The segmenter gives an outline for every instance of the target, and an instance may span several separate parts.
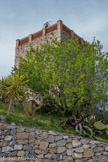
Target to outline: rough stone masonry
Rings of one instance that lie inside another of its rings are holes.
[[[68,134],[60,133],[52,131],[46,131],[38,129],[23,127],[18,126],[14,125],[9,125],[0,123],[0,162],[19,162],[23,161],[30,162],[108,162],[108,144],[93,140],[94,139],[89,139],[78,136],[75,136],[71,134]]]
[[[40,48],[40,44],[44,44],[47,41],[51,41],[51,39],[55,39],[56,38],[59,42],[61,41],[63,37],[70,38],[75,38],[77,37],[80,44],[83,45],[84,45],[84,40],[80,37],[74,32],[66,26],[65,26],[61,20],[60,20],[58,21],[57,22],[57,23],[50,26],[46,27],[39,31],[26,37],[21,39],[17,39],[16,41],[15,56],[15,66],[18,67],[19,62],[19,58],[21,57],[25,57],[26,51],[29,51],[30,47],[34,48],[34,50],[37,46],[38,47]]]

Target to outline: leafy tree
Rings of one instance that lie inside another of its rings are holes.
[[[77,39],[70,39],[60,42],[55,41],[57,40],[52,40],[51,43],[47,42],[47,43],[41,46],[41,49],[36,48],[36,50],[31,48],[30,51],[27,51],[25,58],[20,58],[19,66],[18,70],[20,74],[25,74],[25,78],[30,80],[28,82],[28,86],[34,90],[37,94],[37,92],[43,96],[44,96],[46,102],[50,105],[56,106],[55,107],[54,111],[61,112],[63,115],[72,113],[76,115],[81,114],[81,112],[87,113],[91,111],[95,111],[95,108],[102,105],[102,107],[107,105],[108,83],[108,53],[102,53],[102,47],[99,41],[96,42],[94,39],[92,43],[85,42],[85,44],[83,47],[78,43]]]

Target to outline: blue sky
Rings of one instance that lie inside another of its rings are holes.
[[[103,46],[103,51],[108,52],[108,0],[0,0],[0,78],[3,76],[8,76],[6,75],[10,74],[11,70],[14,65],[15,48],[16,40],[24,37],[41,29],[42,29],[44,23],[48,21],[52,22],[49,24],[53,24],[57,22],[57,20],[62,20],[64,24],[68,26],[71,29],[75,31],[78,35],[82,37],[86,40],[90,42],[92,41],[94,36],[99,40]]]

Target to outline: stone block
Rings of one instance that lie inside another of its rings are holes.
[[[23,146],[24,145],[15,145],[14,148],[14,150],[22,150]]]
[[[84,152],[83,158],[84,157],[88,158],[89,157],[93,157],[94,155],[93,149],[86,149]]]
[[[17,133],[16,136],[17,140],[27,139],[29,134],[30,133],[23,132],[21,133]]]
[[[18,156],[23,157],[24,157],[25,153],[25,151],[18,151],[17,156],[20,157]]]
[[[57,146],[65,146],[66,144],[66,140],[61,140],[57,142]]]
[[[78,140],[72,140],[72,146],[75,147],[81,146],[81,142]]]
[[[40,144],[39,148],[42,150],[45,150],[48,146],[48,142],[42,141]]]
[[[10,141],[12,138],[12,136],[6,136],[5,139],[5,141]]]
[[[66,148],[64,147],[58,147],[57,150],[58,155],[59,154],[65,152],[66,150]]]

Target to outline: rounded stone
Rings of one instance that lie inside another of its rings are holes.
[[[82,158],[82,153],[72,153],[72,157],[75,159],[79,159]]]
[[[104,148],[102,147],[95,147],[94,150],[94,152],[103,152],[104,150]]]
[[[71,156],[73,152],[73,151],[74,150],[70,149],[68,150],[67,151],[67,155]]]
[[[17,156],[24,157],[25,153],[24,151],[18,151]]]
[[[79,152],[80,153],[84,152],[84,151],[83,147],[79,147],[75,149],[75,152]]]
[[[56,135],[58,134],[53,131],[49,131],[48,134],[56,136],[54,135]]]
[[[23,132],[21,133],[17,133],[16,138],[17,136],[17,140],[27,139],[29,134],[30,133]]]
[[[82,160],[78,159],[76,159],[75,162],[84,162]]]
[[[22,150],[23,146],[24,145],[15,145],[14,148],[14,150]]]
[[[57,149],[54,147],[50,147],[52,148],[49,148],[50,153],[54,154],[57,153]]]
[[[55,140],[55,136],[49,135],[48,136],[47,140],[49,143],[53,143]]]
[[[70,137],[68,136],[63,136],[64,139],[68,139]]]
[[[79,141],[83,144],[88,144],[90,140],[88,139],[82,139]]]
[[[98,141],[92,140],[94,141],[90,141],[90,144],[94,144],[92,145],[96,144],[100,144],[100,142]]]
[[[66,151],[66,148],[64,147],[58,147],[57,149],[57,153],[62,153]]]
[[[90,157],[94,156],[94,154],[93,149],[87,149],[84,151],[84,155],[83,156],[87,158]]]
[[[72,140],[72,143],[73,147],[77,147],[81,145],[81,142],[77,140]]]
[[[44,157],[44,155],[42,154],[40,154],[36,156],[40,159],[43,159]]]
[[[51,147],[56,147],[56,143],[53,143],[49,145],[49,149]]]
[[[5,147],[3,147],[2,150],[2,152],[6,152],[13,151],[13,148],[9,146]]]
[[[40,154],[41,152],[41,150],[37,149],[39,150],[35,150],[36,155],[37,154]]]
[[[83,147],[85,149],[89,148],[91,146],[87,144],[84,144]]]
[[[47,154],[46,153],[45,158],[51,159],[51,154]]]
[[[35,139],[33,138],[29,140],[29,143],[31,143],[35,142]]]
[[[85,161],[87,162],[93,162],[93,160],[91,159],[89,160]]]
[[[10,141],[12,138],[12,136],[6,136],[5,139],[5,141]]]
[[[98,162],[108,162],[108,156],[101,155],[99,156],[98,157]]]
[[[73,148],[72,147],[72,144],[70,143],[69,143],[65,146],[69,149]]]
[[[68,156],[69,157],[64,157],[64,158],[63,162],[73,162],[73,158]]]
[[[48,142],[42,141],[40,144],[39,148],[42,150],[45,150],[48,146]]]
[[[18,133],[24,132],[25,128],[21,127],[20,126],[17,130],[17,134]]]
[[[106,146],[105,149],[105,151],[108,151],[108,146]]]
[[[28,145],[24,145],[23,148],[24,151],[31,151],[32,149],[32,147]]]
[[[58,141],[62,139],[64,137],[60,136],[56,136],[55,139],[55,141]]]
[[[57,142],[57,146],[62,146],[66,145],[66,140],[61,140]]]

